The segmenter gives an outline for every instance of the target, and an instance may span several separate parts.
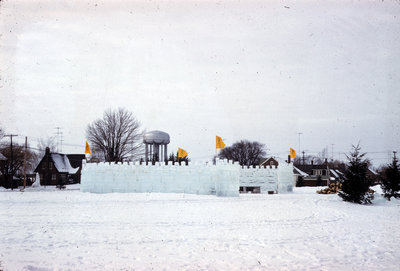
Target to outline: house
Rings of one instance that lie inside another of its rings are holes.
[[[80,183],[80,175],[82,167],[82,161],[86,156],[83,154],[69,154],[69,155],[58,153],[50,153],[50,149],[46,147],[46,151],[44,156],[34,171],[35,172],[39,173],[41,185],[58,185],[72,183]]]
[[[329,165],[326,160],[324,164],[314,164],[312,160],[311,165],[295,165],[293,168],[293,172],[295,176],[294,182],[296,184],[299,176],[302,176],[303,180],[303,186],[327,186],[334,179],[331,179]]]
[[[271,169],[272,167],[277,168],[279,166],[279,162],[273,157],[269,157],[271,158],[268,158],[261,160],[260,166],[265,167],[269,166]]]

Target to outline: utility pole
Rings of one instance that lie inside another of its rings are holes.
[[[298,137],[299,145],[298,146],[299,148],[298,151],[301,152],[301,148],[300,147],[301,147],[300,142],[300,137],[302,133],[303,132],[298,132]]]
[[[63,129],[60,127],[55,127],[55,129],[57,129],[56,135],[57,141],[57,152],[61,152],[60,151],[59,145],[61,141],[60,140],[60,135],[62,135],[62,132],[60,132],[60,129]]]
[[[11,188],[13,191],[13,174],[12,170],[13,164],[13,150],[12,139],[14,136],[18,136],[19,135],[12,134],[8,135],[4,135],[10,137],[10,157],[9,172],[11,176],[10,175],[11,181],[10,179],[11,184]]]
[[[305,155],[304,157],[305,151],[302,151],[302,155],[303,165],[305,165]]]
[[[27,147],[27,135],[25,138],[25,144],[24,159],[24,190],[26,187],[26,163]]]
[[[397,151],[393,151],[393,158],[396,159],[396,155]]]
[[[334,157],[333,149],[335,144],[331,144],[332,148],[332,150],[331,154],[332,154],[331,160],[333,163]]]
[[[64,139],[63,138],[63,132],[61,132],[60,135],[60,153],[62,153],[62,147]]]

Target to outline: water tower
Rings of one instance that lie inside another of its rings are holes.
[[[167,146],[170,142],[170,138],[169,134],[166,133],[161,131],[155,130],[156,131],[151,131],[144,134],[143,139],[143,141],[145,145],[145,157],[146,161],[152,160],[159,161],[166,161],[168,160],[167,153]]]

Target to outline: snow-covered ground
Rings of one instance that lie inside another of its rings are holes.
[[[320,195],[315,193],[316,188],[296,188],[293,194],[260,195],[241,195],[235,198],[223,198],[212,196],[180,194],[93,194],[79,192],[79,186],[69,186],[66,190],[60,191],[53,188],[28,188],[25,192],[0,190],[0,270],[172,270],[360,270],[399,270],[400,244],[400,201],[387,202],[378,195],[373,204],[367,206],[345,203],[336,195]]]

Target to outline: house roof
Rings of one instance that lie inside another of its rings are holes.
[[[278,160],[274,157],[270,157],[268,158],[262,159],[260,163],[260,165],[264,165],[265,164],[269,161],[272,160],[279,164]]]
[[[328,169],[327,165],[296,165],[297,168],[302,171],[310,175],[312,175],[312,170],[320,169],[324,169],[326,170]]]
[[[293,173],[299,175],[300,175],[304,177],[308,176],[310,175],[306,173],[299,169],[295,166],[293,166]]]
[[[0,160],[7,160],[7,159],[1,152],[0,155]]]
[[[65,172],[71,174],[75,174],[78,170],[80,168],[74,168],[72,167],[68,158],[67,155],[63,154],[56,153],[52,153],[51,156],[55,166],[59,172]]]
[[[331,174],[336,178],[339,178],[339,174],[333,169],[330,169]]]
[[[66,154],[72,167],[76,168],[77,167],[81,167],[82,165],[82,160],[84,160],[86,156],[84,155],[86,154]]]

